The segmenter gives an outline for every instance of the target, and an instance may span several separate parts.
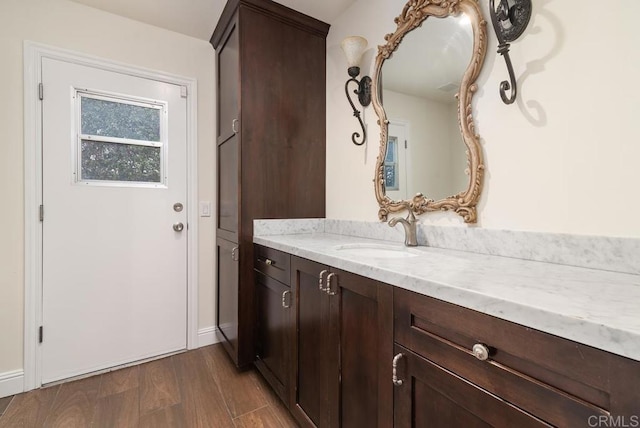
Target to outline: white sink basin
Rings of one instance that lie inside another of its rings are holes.
[[[417,257],[419,253],[406,247],[399,245],[376,244],[362,243],[355,243],[353,244],[347,244],[336,246],[335,249],[344,255],[368,258],[393,259]]]

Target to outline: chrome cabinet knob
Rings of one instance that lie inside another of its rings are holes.
[[[479,360],[484,361],[488,359],[489,357],[489,350],[487,346],[483,344],[475,344],[472,349],[472,352],[475,357]]]
[[[178,223],[173,224],[173,230],[177,232],[182,232],[184,229],[184,224],[180,222]]]

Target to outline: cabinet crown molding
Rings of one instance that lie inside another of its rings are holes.
[[[268,0],[228,0],[223,11],[211,38],[210,42],[216,50],[219,45],[226,28],[238,8],[245,7],[258,11],[263,14],[271,16],[287,24],[324,38],[328,33],[330,25],[312,17],[275,2]]]

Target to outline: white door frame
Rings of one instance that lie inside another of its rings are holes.
[[[24,391],[41,387],[41,349],[38,343],[38,330],[42,320],[42,224],[39,219],[39,208],[43,199],[42,172],[42,104],[39,98],[39,85],[41,81],[41,68],[42,58],[49,58],[104,70],[182,86],[187,90],[187,204],[188,210],[187,241],[187,349],[198,348],[198,256],[197,149],[197,83],[196,79],[150,70],[25,40],[24,47],[24,225],[25,260],[24,271]]]

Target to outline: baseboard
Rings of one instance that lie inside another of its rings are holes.
[[[24,372],[21,368],[20,370],[16,370],[2,373],[0,373],[0,398],[13,395],[20,393],[24,391]]]
[[[214,325],[209,327],[205,327],[198,330],[198,347],[208,346],[219,342],[220,341],[216,333],[218,329]]]

